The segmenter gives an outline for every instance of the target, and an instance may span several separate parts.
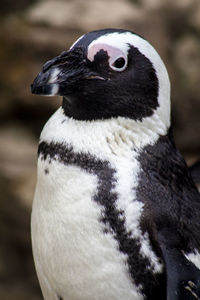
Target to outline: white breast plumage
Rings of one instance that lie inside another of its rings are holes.
[[[97,203],[93,199],[99,187],[98,175],[87,172],[79,166],[60,162],[58,156],[53,159],[47,155],[45,158],[41,155],[38,162],[38,181],[34,201],[32,216],[33,248],[38,276],[48,295],[61,295],[66,299],[88,299],[144,299],[139,294],[139,288],[133,289],[126,262],[127,258],[125,254],[119,251],[119,244],[109,231],[105,235],[106,225],[100,221],[104,213],[102,207]],[[141,242],[141,255],[150,257],[151,267],[156,272],[160,272],[162,268],[157,258],[151,249],[147,237],[142,237],[139,226],[139,222],[143,209],[143,204],[135,199],[135,189],[137,185],[137,175],[139,166],[137,161],[138,149],[131,138],[130,130],[113,121],[101,122],[101,126],[83,121],[82,126],[77,122],[64,116],[62,109],[59,109],[46,125],[41,135],[41,141],[48,143],[55,142],[72,148],[74,153],[87,154],[103,161],[109,161],[112,168],[116,170],[113,179],[117,183],[113,187],[113,192],[117,193],[116,208],[125,213],[126,227],[134,238],[139,238]],[[125,143],[131,143],[135,151],[130,151],[131,147]],[[44,276],[49,284],[42,282]],[[53,289],[53,293],[48,291]]]

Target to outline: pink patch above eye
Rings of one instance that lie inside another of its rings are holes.
[[[94,56],[101,50],[103,50],[107,52],[108,54],[110,63],[114,62],[117,58],[121,57],[125,57],[124,53],[120,49],[107,44],[99,43],[100,44],[95,44],[90,47],[89,46],[87,57],[90,61],[92,61],[94,60]]]

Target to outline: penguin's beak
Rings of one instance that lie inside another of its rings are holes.
[[[46,71],[42,71],[38,74],[33,83],[32,85],[31,83],[31,91],[34,95],[35,94],[50,96],[59,95],[60,86],[57,81],[56,74],[58,75],[59,71],[60,70],[56,68],[52,68]]]
[[[31,86],[31,90],[33,94],[37,94],[51,96],[57,95],[64,96],[68,96],[72,94],[80,88],[85,80],[97,78],[101,79],[101,77],[97,74],[91,71],[88,60],[86,59],[82,50],[80,49],[76,49],[74,50],[64,51],[58,56],[49,61],[44,65],[42,70],[35,79]]]

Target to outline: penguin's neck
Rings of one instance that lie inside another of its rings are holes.
[[[112,153],[118,156],[124,155],[134,149],[141,150],[147,145],[153,145],[161,135],[166,135],[168,130],[155,114],[148,118],[147,118],[140,122],[127,118],[121,117],[102,120],[88,121],[80,121],[69,117],[64,113],[63,108],[59,108],[49,120],[46,124],[41,134],[40,141],[62,143],[72,145],[77,152],[97,152],[98,150],[100,157],[102,153]]]

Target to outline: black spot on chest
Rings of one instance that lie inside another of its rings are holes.
[[[44,171],[47,176],[49,173],[49,169],[47,168],[46,167]]]

